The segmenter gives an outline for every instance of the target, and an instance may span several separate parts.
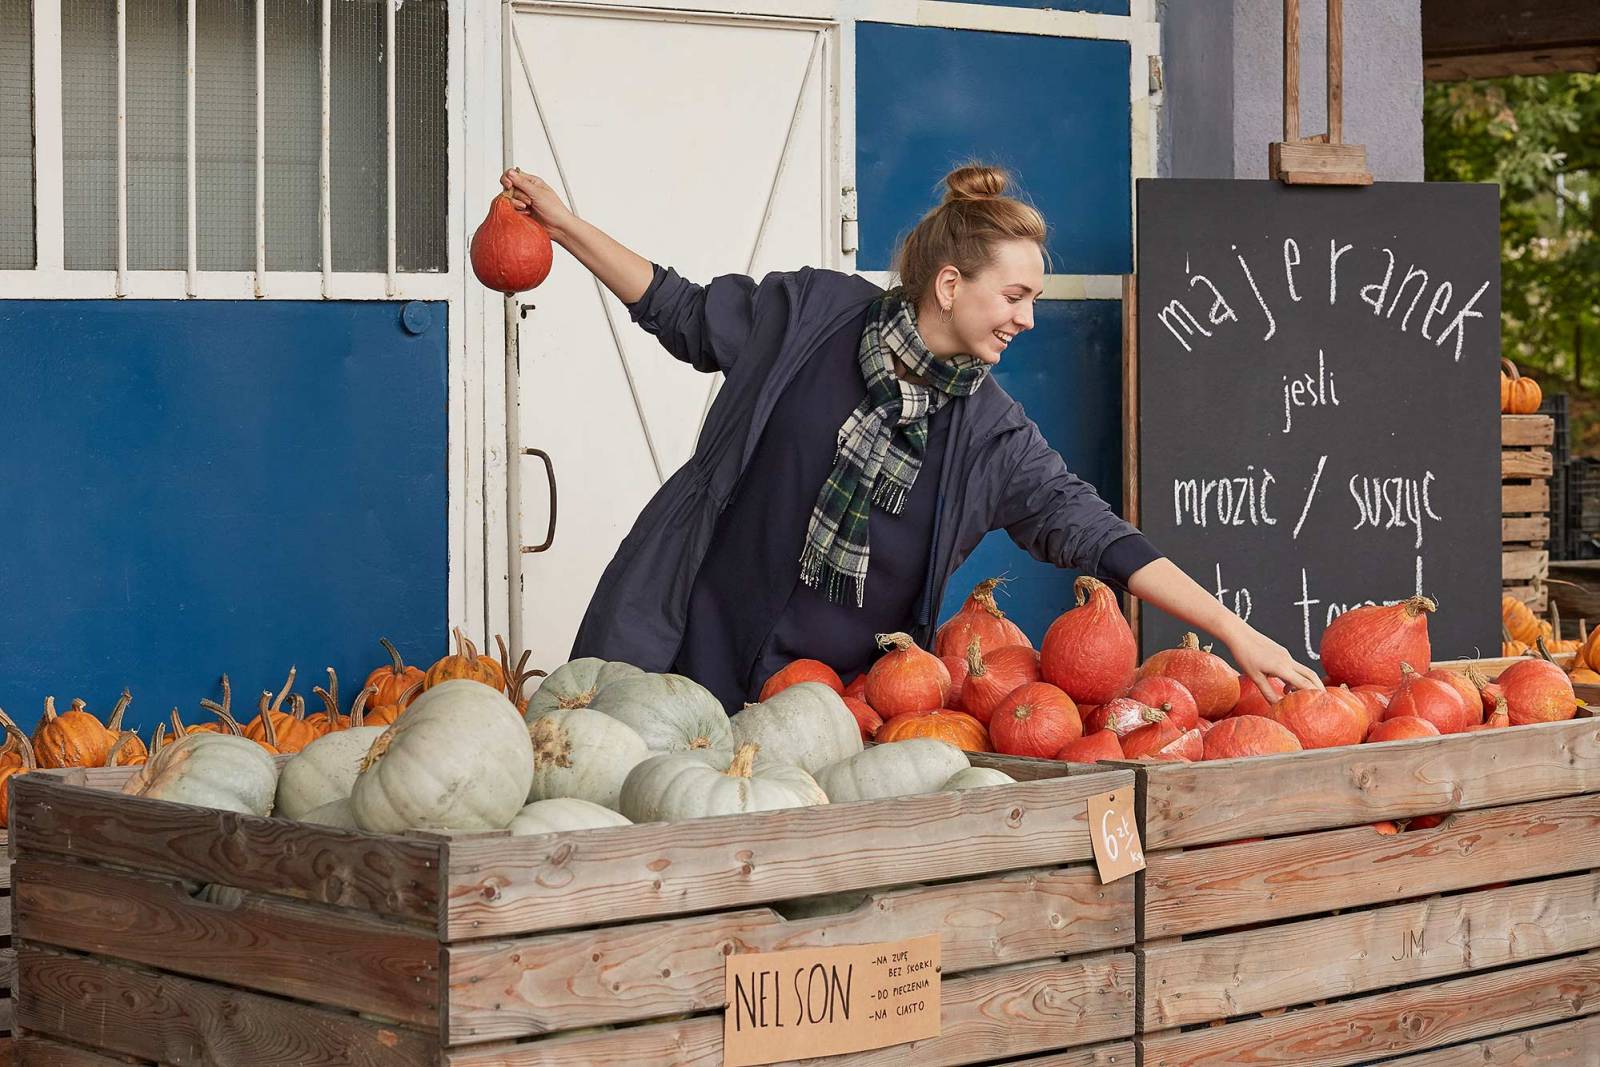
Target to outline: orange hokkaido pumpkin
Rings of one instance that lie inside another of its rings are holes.
[[[883,743],[914,738],[930,738],[944,741],[967,751],[991,752],[989,736],[982,723],[967,713],[937,708],[901,714],[887,720],[877,730],[874,740]]]
[[[37,770],[37,764],[32,744],[27,737],[10,717],[0,710],[0,724],[4,730],[8,747],[6,759],[0,759],[0,827],[8,826],[9,814],[9,782],[12,777]]]
[[[1061,615],[1052,623],[1040,647],[1042,679],[1066,692],[1077,704],[1103,704],[1125,694],[1133,681],[1138,662],[1137,644],[1119,606],[1115,592],[1094,577],[1080,576],[1073,585],[1077,606]]]
[[[978,636],[971,637],[967,653],[966,670],[960,692],[962,708],[987,725],[995,708],[1020,686],[1040,680],[1039,654],[1029,646],[1017,645],[994,647],[985,652]]]
[[[888,720],[909,713],[945,708],[951,682],[949,671],[938,657],[920,648],[907,633],[890,633],[877,635],[878,645],[887,652],[873,664],[867,675],[865,701]]]
[[[941,657],[965,656],[974,637],[979,641],[981,651],[986,653],[994,649],[1014,645],[1033,646],[1026,634],[1004,614],[995,601],[994,591],[1004,580],[999,578],[989,578],[977,584],[959,611],[940,626],[936,634],[933,651]]]
[[[845,688],[837,673],[826,664],[814,659],[799,659],[788,664],[769,677],[763,686],[758,701],[764,702],[777,693],[793,685],[803,682],[820,682],[842,695]]]
[[[470,258],[474,274],[488,288],[509,295],[535,288],[548,276],[553,260],[553,251],[548,229],[530,214],[518,211],[509,190],[493,197],[487,217],[474,233],[470,247]]]
[[[1067,744],[1083,735],[1084,730],[1076,705],[1067,693],[1049,683],[1033,682],[1019,686],[994,707],[989,726],[991,741],[997,751],[1010,755],[1039,758],[1051,758]]]

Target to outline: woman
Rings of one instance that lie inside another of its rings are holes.
[[[909,233],[896,258],[899,286],[887,292],[857,276],[807,268],[762,279],[723,275],[702,287],[648,261],[573,214],[544,181],[514,169],[501,177],[512,198],[627,306],[631,316],[680,360],[726,377],[691,458],[650,500],[605,572],[581,626],[571,655],[623,660],[648,670],[685,674],[709,688],[731,712],[755,697],[767,677],[795,658],[821,659],[847,679],[871,665],[879,633],[905,631],[928,646],[948,579],[988,531],[1001,528],[1036,558],[1096,575],[1225,642],[1240,669],[1274,700],[1262,677],[1276,676],[1297,689],[1321,684],[1282,647],[1254,630],[1166,559],[1067,468],[1023,411],[988,375],[1013,338],[1033,327],[1033,307],[1043,288],[1046,223],[1033,207],[1005,195],[1005,172],[974,164],[948,174],[944,199]]]

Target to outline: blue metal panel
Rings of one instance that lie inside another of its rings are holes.
[[[1114,301],[1039,302],[1035,328],[1013,342],[995,372],[996,380],[1023,403],[1030,416],[1073,471],[1096,487],[1104,498],[1120,511],[1121,481],[1121,304]],[[1073,604],[1072,584],[1078,573],[1038,561],[1018,548],[1002,530],[990,533],[951,579],[939,616],[943,620],[956,610],[974,585],[985,578],[1004,574],[1016,579],[1000,593],[1002,607],[1037,645],[1056,616]]]
[[[443,651],[447,611],[446,306],[429,304],[431,323],[416,336],[403,328],[398,303],[256,302],[0,301],[0,412],[7,443],[0,470],[0,704],[30,728],[47,693],[63,702],[79,695],[103,713],[125,684],[133,689],[132,724],[149,728],[175,704],[191,719],[225,670],[245,707],[297,664],[305,695],[328,664],[337,668],[351,696],[361,676],[383,658],[376,637],[388,634],[409,658],[425,660]]]
[[[1130,12],[1129,0],[965,0],[969,2],[1001,6],[1010,6],[1119,15],[1127,16]]]
[[[1012,170],[1052,227],[1049,245],[1055,273],[1121,274],[1131,269],[1131,161],[1128,44],[1119,42],[863,23],[857,28],[857,173],[860,225],[860,269],[888,270],[894,244],[943,193],[933,187],[952,166],[972,157],[1000,164]]]

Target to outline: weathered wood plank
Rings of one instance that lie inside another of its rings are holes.
[[[14,988],[16,972],[16,957],[14,948],[8,947],[0,950],[0,987],[8,990]]]
[[[1455,735],[1399,743],[1315,751],[1287,756],[1184,764],[1157,764],[1141,772],[1140,789],[1146,818],[1140,832],[1146,850],[1151,850],[1371,822],[1455,809],[1466,810],[1600,790],[1600,720],[1584,719],[1561,723],[1519,727],[1483,734]]]
[[[1063,1047],[1064,1043],[1087,1045],[1132,1035],[1134,964],[1131,952],[1088,959],[1004,968],[953,978],[942,983],[942,1034],[938,1038],[827,1059],[831,1067],[902,1067],[910,1062],[922,1067],[980,1063]],[[710,1014],[682,1021],[508,1045],[500,1044],[451,1049],[447,1062],[453,1067],[583,1067],[600,1063],[628,1064],[632,1067],[721,1067],[723,1018]]]
[[[1549,551],[1542,549],[1519,549],[1502,551],[1502,577],[1504,581],[1527,581],[1536,578],[1543,578],[1548,575]]]
[[[1592,1015],[1574,1021],[1539,1028],[1389,1061],[1382,1067],[1597,1067],[1600,1063],[1600,1016]]]
[[[336,1067],[410,1067],[435,1061],[437,1044],[418,1031],[362,1019],[355,1015],[320,1010],[286,1001],[20,942],[18,960],[21,980],[17,1021],[23,1028],[89,1045],[100,1050],[156,1060],[176,1067],[197,1064],[249,1067]]]
[[[369,911],[388,916],[432,923],[440,906],[442,851],[438,843],[363,834],[107,793],[63,783],[43,775],[15,778],[12,830],[20,850],[121,866]]]
[[[1545,449],[1504,449],[1502,453],[1502,479],[1531,478],[1549,478],[1553,472],[1553,460],[1550,452]]]
[[[564,834],[450,842],[446,941],[527,933],[636,918],[709,911],[821,893],[1079,862],[1092,857],[1085,797],[1133,785],[1131,771],[1108,771],[993,788],[904,797],[893,803],[844,804],[657,825],[604,828]]]
[[[471,942],[448,949],[449,997],[447,1043],[507,1039],[587,1026],[629,1022],[722,1008],[727,955],[737,952],[761,952],[911,938],[933,932],[942,933],[942,969],[946,979],[964,971],[1131,945],[1134,879],[1102,885],[1092,864],[1058,870],[1028,872],[928,887],[908,887],[875,894],[850,913],[787,921],[768,908],[507,941]]]
[[[1129,1041],[1086,1048],[1073,1049],[1041,1056],[1007,1061],[998,1067],[1131,1067],[1135,1061],[1134,1045]]]
[[[1508,517],[1502,519],[1502,542],[1544,542],[1549,540],[1551,524],[1548,516],[1536,516],[1534,517]]]
[[[1385,836],[1363,827],[1176,852],[1147,852],[1142,891],[1141,940],[1167,937],[1269,921],[1507,881],[1567,873],[1592,867],[1600,853],[1600,793],[1457,814],[1435,829]]]
[[[1600,1011],[1600,953],[1581,955],[1304,1009],[1275,1017],[1247,1020],[1216,1027],[1152,1035],[1139,1040],[1142,1067],[1175,1067],[1202,1064],[1292,1065],[1296,1067],[1345,1067]]]
[[[32,1067],[128,1067],[129,1063],[147,1064],[151,1061],[109,1057],[65,1042],[53,1040],[39,1034],[19,1034],[16,1038],[17,1062]]]
[[[227,891],[214,903],[194,898],[181,880],[24,855],[18,862],[19,880],[15,898],[20,937],[34,942],[129,961],[256,990],[428,1026],[437,1025],[441,1000],[440,946],[431,930],[349,911],[252,893]]]
[[[1549,602],[1549,589],[1543,581],[1537,581],[1530,585],[1519,585],[1507,584],[1502,587],[1502,595],[1510,595],[1524,602],[1538,615],[1542,615],[1547,611]]]
[[[1554,420],[1552,416],[1544,415],[1502,415],[1502,446],[1547,446],[1554,443]]]
[[[1544,513],[1549,511],[1550,496],[1548,481],[1541,480],[1526,484],[1502,484],[1502,514]]]
[[[1189,940],[1141,950],[1141,1029],[1152,1030],[1198,1023],[1600,947],[1600,873],[1593,873],[1456,896],[1428,898],[1399,905]]]

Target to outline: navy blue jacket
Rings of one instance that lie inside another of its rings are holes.
[[[810,268],[768,275],[759,283],[741,275],[722,276],[702,287],[659,265],[647,290],[628,310],[634,321],[657,337],[670,354],[706,373],[722,371],[726,376],[691,457],[650,500],[602,576],[579,630],[571,655],[623,660],[649,671],[669,671],[682,641],[690,593],[719,516],[740,482],[776,400],[824,339],[847,318],[859,315],[882,289],[857,276]],[[991,377],[975,393],[952,405],[948,445],[940,480],[927,578],[911,634],[927,647],[948,579],[989,531],[1003,528],[1020,547],[1042,561],[1097,574],[1107,545],[1138,532],[1113,512],[1089,484],[1074,476],[1019,405]]]

